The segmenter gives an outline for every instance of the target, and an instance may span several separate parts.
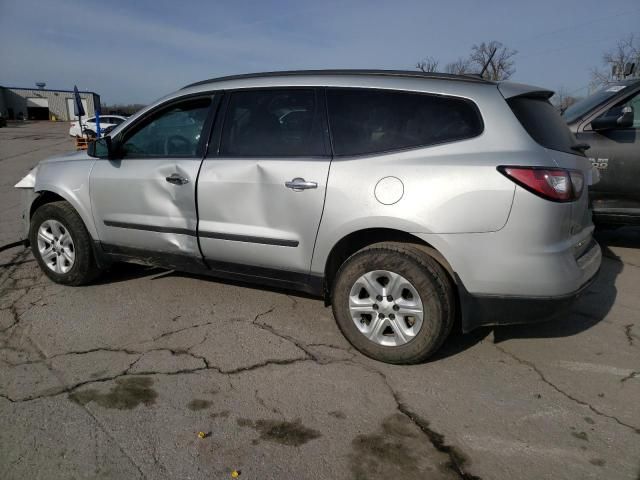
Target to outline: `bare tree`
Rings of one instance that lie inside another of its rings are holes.
[[[516,50],[509,49],[500,42],[494,40],[489,42],[483,42],[478,45],[473,45],[471,52],[468,58],[460,57],[456,60],[445,65],[444,72],[452,74],[463,74],[480,73],[487,62],[488,64],[483,76],[488,79],[493,80],[504,80],[509,78],[515,71],[513,57],[517,54]],[[439,61],[432,57],[427,57],[415,65],[416,68],[424,72],[435,72],[439,71]]]
[[[487,65],[483,78],[496,81],[499,80],[505,80],[512,76],[515,71],[513,58],[518,52],[505,46],[501,42],[493,40],[489,42],[483,42],[472,46],[472,50],[469,59],[470,65],[480,73],[483,67]]]
[[[445,69],[444,69],[446,73],[461,75],[470,73],[471,67],[469,59],[464,59],[466,58],[459,57],[456,61],[446,64]]]
[[[622,79],[626,64],[635,63],[636,67],[632,77],[638,77],[640,68],[640,45],[633,33],[618,41],[615,48],[607,51],[603,54],[602,61],[605,69],[594,68],[591,73],[591,77],[590,88],[593,90],[605,85],[612,81]]]
[[[423,72],[437,72],[438,70],[439,62],[433,57],[426,57],[426,58],[418,62],[415,67]]]
[[[563,86],[550,98],[552,104],[562,113],[568,108],[580,99],[569,94]]]

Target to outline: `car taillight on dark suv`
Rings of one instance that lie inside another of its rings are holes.
[[[501,166],[497,168],[501,173],[514,182],[532,193],[545,199],[557,202],[569,202],[580,198],[584,185],[584,177],[581,172],[574,170],[555,168],[508,166]]]

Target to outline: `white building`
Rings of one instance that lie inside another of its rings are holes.
[[[0,86],[0,114],[10,120],[16,119],[35,120],[46,120],[69,121],[76,119],[74,115],[74,96],[72,90],[60,90],[5,87]],[[87,116],[94,116],[96,107],[100,105],[100,96],[93,92],[80,92],[81,100]]]

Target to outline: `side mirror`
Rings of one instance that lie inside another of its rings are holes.
[[[113,148],[111,138],[112,137],[106,136],[104,137],[98,138],[93,141],[89,143],[87,150],[87,154],[92,157],[97,158],[101,158],[108,159],[112,158],[113,154]]]
[[[608,130],[618,128],[628,128],[633,126],[634,116],[633,108],[630,105],[623,108],[620,116],[602,116],[595,119],[591,122],[591,128],[596,131]]]

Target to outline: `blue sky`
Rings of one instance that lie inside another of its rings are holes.
[[[269,70],[319,68],[372,68],[413,69],[416,62],[426,56],[437,57],[442,64],[467,54],[474,43],[496,39],[519,51],[513,80],[585,94],[591,68],[600,65],[602,53],[623,36],[635,32],[640,39],[640,3],[636,0],[605,2],[601,0],[471,1],[318,1],[168,0],[115,1],[103,0],[0,0],[0,86],[33,86],[35,81],[45,81],[48,88],[70,89],[74,86],[101,94],[103,102],[146,103],[188,83],[221,75]]]

